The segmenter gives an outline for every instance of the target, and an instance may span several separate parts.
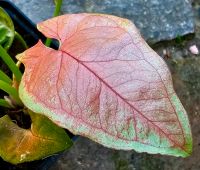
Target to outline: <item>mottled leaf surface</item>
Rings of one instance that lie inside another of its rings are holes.
[[[0,7],[0,45],[1,45],[7,50],[9,49],[13,41],[14,37],[14,26],[12,21],[8,14],[7,14],[4,9]]]
[[[6,161],[15,164],[36,160],[44,158],[60,151],[62,151],[70,147],[72,144],[71,140],[63,129],[57,126],[44,116],[39,114],[31,113],[31,117],[32,121],[31,129],[25,129],[21,128],[16,124],[12,122],[8,115],[0,118],[0,156]]]
[[[30,49],[19,55],[18,59],[24,63],[25,67],[25,72],[21,82],[19,92],[22,100],[26,106],[36,112],[43,113],[56,123],[74,133],[88,137],[97,142],[111,148],[128,150],[133,149],[139,152],[158,153],[186,157],[191,153],[192,147],[192,141],[190,127],[186,112],[174,91],[171,76],[166,64],[145,42],[141,37],[135,26],[128,20],[113,16],[98,14],[72,14],[54,18],[38,24],[38,29],[48,37],[59,40],[60,44],[59,50],[54,50],[45,46],[40,42]]]

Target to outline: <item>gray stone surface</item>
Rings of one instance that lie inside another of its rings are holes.
[[[65,13],[95,12],[100,13],[104,13],[111,14],[127,18],[133,21],[140,30],[146,40],[150,42],[156,42],[162,40],[167,40],[172,39],[180,35],[184,35],[190,33],[194,31],[193,16],[192,8],[189,0],[63,0],[63,5],[62,12]],[[10,0],[13,2],[32,20],[36,23],[51,17],[53,12],[54,8],[53,0],[28,0]]]

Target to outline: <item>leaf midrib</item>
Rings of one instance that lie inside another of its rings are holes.
[[[141,111],[140,111],[131,104],[132,103],[127,102],[125,98],[123,97],[116,91],[105,81],[90,68],[81,61],[79,60],[75,57],[69,53],[65,51],[61,50],[59,50],[69,56],[73,59],[79,63],[84,67],[96,77],[106,86],[115,94],[130,107],[140,114],[140,115],[154,126],[158,128],[159,130],[160,131],[172,142],[181,149],[187,153],[186,149],[183,147],[185,145],[185,141],[183,145],[183,146],[181,146],[174,141],[174,140],[169,137],[170,133],[169,135],[164,132],[160,127],[155,124],[149,119],[144,115],[143,115]]]

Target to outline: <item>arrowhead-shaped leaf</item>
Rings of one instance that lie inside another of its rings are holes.
[[[6,161],[15,164],[36,160],[43,158],[68,148],[73,144],[70,139],[67,135],[65,131],[61,128],[52,123],[49,119],[42,115],[31,113],[30,114],[32,121],[31,129],[25,129],[21,128],[14,123],[13,123],[11,119],[6,115],[0,119],[0,156]]]
[[[59,125],[69,130],[74,133],[88,137],[97,142],[111,148],[128,150],[133,149],[139,152],[158,153],[186,157],[191,153],[192,147],[192,141],[190,127],[186,112],[174,91],[171,76],[166,64],[145,42],[141,37],[135,26],[128,20],[113,16],[98,14],[73,14],[57,17],[38,24],[38,29],[48,37],[59,40],[60,46],[58,51],[46,47],[40,42],[17,57],[25,64],[25,72],[19,88],[20,96],[25,105],[35,112],[43,113]]]
[[[0,45],[1,45],[7,50],[9,49],[13,41],[15,33],[14,30],[14,26],[12,21],[9,15],[0,7]]]

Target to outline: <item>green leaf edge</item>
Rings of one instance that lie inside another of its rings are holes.
[[[7,77],[7,73],[6,75],[1,69],[0,71],[0,80],[1,80],[9,84],[13,83],[12,82],[12,80],[8,75]]]
[[[72,126],[73,128],[73,122],[77,122],[75,118],[69,115],[66,116],[64,121],[58,114],[57,116],[54,110],[54,112],[50,110],[43,105],[39,103],[37,103],[37,99],[33,96],[29,95],[25,89],[25,86],[23,80],[22,80],[19,87],[19,95],[21,99],[28,108],[33,111],[41,114],[45,113],[44,115],[60,126],[67,129],[72,132],[72,133],[81,135],[89,138],[107,147],[108,147],[116,149],[116,147],[120,148],[122,150],[134,150],[140,153],[142,152],[146,152],[151,154],[155,154],[168,155],[179,157],[189,157],[192,152],[192,137],[191,130],[188,118],[186,112],[178,98],[175,93],[171,96],[171,100],[176,110],[178,118],[181,123],[185,137],[186,142],[185,143],[185,150],[187,151],[184,151],[179,148],[161,148],[155,147],[148,145],[142,144],[138,142],[133,141],[129,142],[118,139],[116,142],[116,138],[108,135],[96,129],[93,132],[94,135],[89,137],[90,131],[86,124],[82,123],[80,126],[75,129],[71,129]]]
[[[9,84],[1,80],[0,81],[0,90],[2,90],[9,94],[19,106],[23,106],[23,105],[19,97],[19,95],[17,89],[13,87]]]
[[[5,63],[15,76],[17,81],[20,82],[21,80],[22,74],[20,70],[16,65],[12,58],[2,46],[0,44],[0,57],[3,61]]]
[[[9,104],[5,99],[0,99],[0,107],[12,108]]]
[[[30,157],[27,159],[20,160],[16,159],[15,160],[13,156],[10,157],[7,153],[1,151],[1,147],[0,150],[0,156],[6,161],[10,163],[15,165],[20,163],[29,162],[41,159],[44,159],[45,157],[41,155],[36,158],[34,157],[35,158]],[[66,142],[65,145],[63,140],[62,145],[56,147],[60,149],[56,151],[54,151],[56,152],[50,155],[46,155],[46,157],[50,156],[54,154],[56,154],[65,150],[71,147],[73,144],[71,140],[67,134],[65,135],[65,139],[67,139],[67,142],[65,141]],[[14,123],[12,121],[8,115],[6,115],[2,117],[1,116],[0,120],[3,120],[8,121],[9,124],[12,124],[23,131],[25,131],[28,129],[24,129],[19,127]],[[32,117],[37,113],[29,112],[31,117]],[[65,129],[60,129],[59,133],[65,133],[64,130]],[[36,119],[33,121],[38,121],[36,120],[41,118],[43,117],[38,118],[40,117],[35,117],[32,119]],[[49,119],[48,122],[49,123],[51,122],[53,124],[54,124],[53,127],[54,126],[56,125],[50,121]],[[47,119],[45,120],[43,121],[47,121]],[[57,142],[59,143],[59,139]]]

